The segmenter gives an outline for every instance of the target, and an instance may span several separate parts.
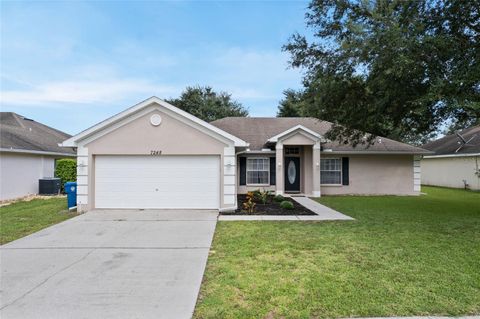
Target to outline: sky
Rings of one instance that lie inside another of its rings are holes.
[[[280,49],[294,32],[307,33],[304,17],[308,3],[304,1],[134,1],[53,1],[49,2],[1,1],[0,24],[0,101],[1,111],[12,111],[70,134],[75,134],[153,95],[163,98],[177,97],[187,86],[208,85],[219,91],[227,91],[247,108],[252,116],[275,116],[284,90],[288,88],[301,88],[301,70],[288,68],[289,55]]]

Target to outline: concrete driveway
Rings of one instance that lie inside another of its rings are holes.
[[[190,318],[194,309],[216,224],[217,212],[209,211],[93,211],[48,228],[3,246],[0,250],[1,284],[0,315],[1,319],[18,318],[171,318]]]

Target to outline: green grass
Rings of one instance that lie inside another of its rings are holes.
[[[36,199],[29,201],[22,201],[11,204],[7,206],[0,207],[0,244],[4,244],[32,233],[75,216],[75,214],[67,212],[67,202],[66,198],[60,198],[57,197],[49,199]]]
[[[480,314],[480,193],[441,188],[425,187],[421,189],[428,194],[417,197],[380,196],[376,197],[323,197],[318,201],[351,216],[357,221],[319,222],[219,222],[196,309],[195,318],[323,318],[361,316],[452,315]]]

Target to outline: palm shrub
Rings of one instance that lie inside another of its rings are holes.
[[[76,181],[77,177],[77,167],[76,160],[74,159],[64,158],[66,159],[60,159],[56,161],[55,174],[56,177],[60,178],[61,182],[61,189],[63,193],[64,191],[64,184],[67,182],[72,182]]]
[[[271,192],[267,190],[258,190],[254,192],[257,199],[264,205],[267,203],[268,199],[269,196]]]

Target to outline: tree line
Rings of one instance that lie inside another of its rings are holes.
[[[377,135],[411,143],[420,144],[430,139],[443,129],[451,131],[480,123],[480,0],[371,0],[367,1],[349,0],[313,0],[309,5],[305,16],[307,27],[313,31],[313,37],[294,33],[282,49],[291,55],[289,66],[304,71],[301,90],[285,89],[283,98],[279,103],[277,116],[288,117],[308,116],[335,123],[326,137],[342,142],[355,144],[369,142],[364,139],[365,132],[371,133],[370,142]],[[210,87],[188,88],[179,98],[170,101],[174,104],[207,121],[227,116],[247,116],[249,111],[225,92],[217,93]]]

